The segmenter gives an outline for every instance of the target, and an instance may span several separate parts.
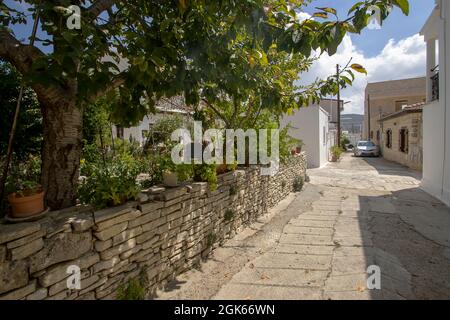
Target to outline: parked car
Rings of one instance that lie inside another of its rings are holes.
[[[371,141],[359,141],[355,149],[354,148],[354,153],[355,157],[362,156],[372,156],[379,157],[380,155],[380,150],[378,146],[376,145]]]

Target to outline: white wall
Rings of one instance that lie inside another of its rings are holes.
[[[448,56],[450,53],[450,32],[449,28],[450,16],[450,5],[448,1],[441,1],[441,13],[428,21],[435,21],[435,24],[427,22],[428,27],[424,32],[425,40],[430,39],[434,36],[438,36],[439,40],[439,56],[440,84],[440,96],[438,101],[431,102],[424,107],[423,120],[423,135],[424,165],[422,186],[424,190],[443,201],[450,206],[450,109],[447,92],[450,92],[450,66],[448,60]],[[433,27],[438,28],[437,32],[433,31]]]
[[[327,113],[317,105],[306,107],[304,107],[297,110],[291,115],[285,115],[281,121],[281,126],[284,127],[290,124],[291,126],[289,133],[292,137],[302,140],[305,144],[303,148],[307,154],[308,168],[316,168],[321,167],[327,163],[328,159],[328,152],[325,138],[326,139],[328,135],[328,121],[329,117]],[[325,136],[323,132],[323,127],[325,127]]]
[[[441,55],[442,58],[440,64],[441,75],[440,79],[442,79],[440,97],[441,102],[445,108],[445,117],[446,121],[444,137],[445,137],[445,142],[444,175],[443,194],[442,199],[446,204],[450,206],[450,100],[449,94],[450,90],[450,63],[449,59],[450,51],[450,4],[448,0],[446,1],[442,1],[443,7],[443,16],[444,20],[443,33],[443,37],[445,42],[444,51]]]

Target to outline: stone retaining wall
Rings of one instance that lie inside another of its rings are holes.
[[[138,279],[153,294],[157,288],[165,285],[177,275],[201,263],[215,246],[232,237],[242,228],[253,221],[292,192],[294,177],[305,175],[306,161],[305,153],[292,158],[274,177],[261,176],[258,167],[241,170],[218,176],[218,190],[211,192],[206,183],[194,183],[173,189],[153,188],[141,194],[139,201],[119,207],[97,211],[81,206],[50,213],[43,219],[36,222],[17,224],[0,224],[0,299],[114,299],[120,286],[132,279]],[[67,290],[68,268],[71,264],[81,268],[81,290]]]

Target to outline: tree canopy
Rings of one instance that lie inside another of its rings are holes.
[[[314,83],[301,89],[294,87],[299,72],[305,71],[314,51],[334,55],[346,33],[358,33],[367,26],[372,15],[377,11],[382,21],[387,18],[393,6],[408,14],[409,4],[407,0],[367,0],[358,2],[342,17],[334,8],[316,8],[316,12],[311,18],[302,20],[297,17],[308,6],[314,6],[314,0],[98,0],[57,0],[51,1],[25,0],[8,3],[20,2],[30,7],[25,11],[23,5],[0,3],[0,56],[15,66],[36,93],[43,112],[44,136],[43,169],[43,184],[47,192],[47,199],[53,208],[68,206],[74,201],[74,190],[78,175],[82,135],[82,112],[86,105],[106,96],[112,103],[112,119],[124,125],[133,125],[154,109],[155,104],[160,98],[183,94],[188,104],[195,106],[202,101],[232,123],[241,115],[241,109],[247,109],[248,114],[264,109],[275,112],[285,112],[308,103],[353,82],[353,74],[349,69],[339,83],[332,77]],[[31,22],[29,18],[39,16],[42,30],[47,36],[36,40],[48,50],[41,50],[39,46],[31,46],[19,40],[14,32],[17,25]],[[80,7],[81,29],[68,29],[65,21],[73,14],[67,8],[72,4]],[[356,64],[350,68],[359,72],[365,72],[362,67]]]

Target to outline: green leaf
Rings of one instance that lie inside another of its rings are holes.
[[[328,18],[328,14],[324,12],[317,12],[313,14],[313,17],[317,17],[321,18],[326,19]]]
[[[334,8],[328,7],[325,7],[321,8],[316,8],[325,12],[326,12],[336,15],[337,13],[337,12]]]
[[[394,0],[395,5],[399,7],[405,15],[409,15],[410,9],[410,5],[408,0]]]
[[[352,64],[350,67],[357,72],[362,73],[367,75],[368,74],[366,70],[362,65],[358,64]]]

